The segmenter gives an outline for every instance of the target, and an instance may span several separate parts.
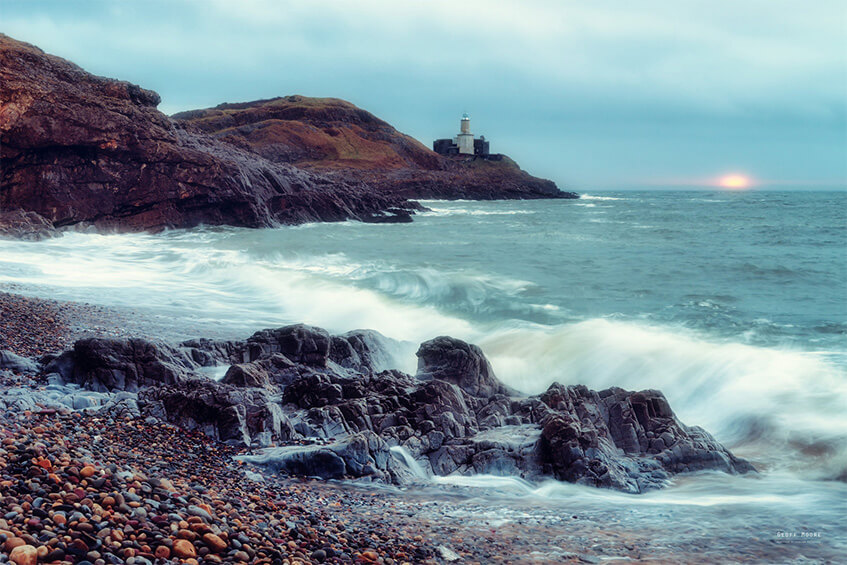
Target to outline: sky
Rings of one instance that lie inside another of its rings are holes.
[[[689,0],[532,1],[344,0],[285,1],[281,0],[0,0],[0,31],[72,61],[95,74],[128,80],[159,92],[164,113],[292,94],[346,98],[429,146],[433,139],[456,135],[462,112],[469,112],[473,132],[491,141],[491,151],[509,154],[527,171],[576,190],[713,186],[725,175],[743,175],[759,188],[847,188],[847,4],[841,0]]]

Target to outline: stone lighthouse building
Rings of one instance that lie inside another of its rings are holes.
[[[460,131],[457,137],[458,154],[463,155],[474,155],[474,137],[470,130],[470,119],[468,114],[464,113],[461,120]]]
[[[460,155],[480,157],[492,160],[498,160],[503,157],[489,154],[489,142],[485,140],[485,136],[475,139],[470,128],[470,119],[467,113],[464,113],[461,119],[459,135],[452,139],[439,139],[434,141],[433,146],[434,151],[442,155]]]

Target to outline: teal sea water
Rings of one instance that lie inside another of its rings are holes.
[[[34,243],[0,241],[0,285],[33,294],[134,309],[171,322],[175,337],[194,337],[196,332],[225,337],[245,336],[260,328],[302,321],[338,332],[371,327],[397,340],[396,366],[414,372],[416,344],[437,335],[452,335],[480,344],[503,381],[524,392],[537,393],[556,381],[593,387],[660,388],[684,423],[703,426],[762,471],[754,478],[707,474],[681,479],[669,489],[638,498],[564,485],[512,484],[517,493],[619,505],[626,499],[639,507],[693,506],[770,520],[757,529],[820,528],[825,542],[836,545],[838,516],[847,513],[847,252],[847,192],[699,192],[618,192],[590,194],[576,201],[424,202],[430,209],[411,224],[378,225],[349,222],[261,230],[206,228],[151,234],[105,235],[72,232],[58,239]],[[500,479],[489,484],[509,491]]]

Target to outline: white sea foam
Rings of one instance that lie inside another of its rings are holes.
[[[528,393],[540,392],[556,381],[568,384],[584,384],[595,389],[617,386],[631,390],[656,389],[663,391],[680,418],[689,425],[700,425],[711,431],[721,440],[741,448],[747,447],[768,465],[812,466],[821,477],[836,477],[844,474],[847,461],[844,457],[847,441],[847,376],[820,356],[802,352],[711,341],[687,330],[600,319],[553,327],[522,327],[503,330],[480,338],[479,342],[501,378],[510,385]]]
[[[585,194],[581,194],[579,200],[587,200],[610,201],[615,201],[626,200],[620,197],[602,196],[593,195]]]
[[[499,216],[526,215],[535,214],[534,210],[522,210],[518,209],[506,210],[486,210],[467,208],[440,208],[430,206],[430,211],[419,213],[423,216],[450,216],[459,215],[482,216]]]

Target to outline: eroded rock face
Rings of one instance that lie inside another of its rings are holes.
[[[0,211],[0,237],[6,237],[28,241],[39,241],[46,238],[58,236],[59,232],[54,227],[50,221],[34,212],[17,209],[19,210]]]
[[[35,47],[0,34],[0,158],[3,164],[0,179],[0,210],[20,209],[38,213],[57,227],[80,223],[125,229],[151,229],[167,227],[189,227],[202,224],[256,227],[312,221],[335,221],[348,219],[408,221],[408,211],[416,208],[401,197],[383,195],[360,181],[349,182],[268,160],[249,150],[225,143],[192,128],[186,128],[158,111],[159,94],[129,83],[91,75],[68,61],[46,54]]]
[[[368,431],[349,435],[337,442],[326,444],[317,444],[274,448],[266,451],[260,455],[242,457],[245,461],[267,466],[276,471],[287,474],[318,477],[325,479],[357,478],[388,479],[397,463],[390,455],[388,444],[375,433]]]
[[[82,340],[46,368],[95,390],[143,390],[137,399],[142,412],[190,429],[198,429],[225,442],[256,446],[288,443],[253,460],[284,472],[329,478],[350,477],[403,482],[418,471],[404,465],[402,457],[389,456],[392,446],[426,472],[439,475],[488,473],[518,476],[531,480],[549,478],[636,493],[663,486],[673,474],[708,469],[740,474],[752,470],[749,463],[737,458],[702,429],[681,424],[660,391],[633,392],[615,388],[595,392],[584,386],[551,385],[542,395],[523,397],[501,384],[480,348],[446,336],[423,343],[418,351],[419,373],[414,377],[395,370],[381,370],[387,356],[379,350],[381,336],[359,331],[336,337],[319,328],[296,325],[258,332],[244,341],[222,342],[195,340],[176,348],[138,340]],[[212,358],[232,363],[221,383],[191,376],[192,371]]]
[[[506,388],[495,376],[490,364],[478,347],[450,337],[441,336],[422,344],[416,354],[419,359],[417,377],[422,380],[430,380],[435,379],[454,383],[471,396],[488,398],[496,394],[503,394],[507,392]]]
[[[145,389],[139,394],[139,400],[144,414],[154,416],[189,430],[199,430],[221,441],[243,445],[253,443],[253,439],[268,440],[275,438],[279,440],[289,439],[293,434],[293,430],[278,405],[267,391],[255,388],[239,388],[205,379],[189,379],[176,386],[152,386]]]

